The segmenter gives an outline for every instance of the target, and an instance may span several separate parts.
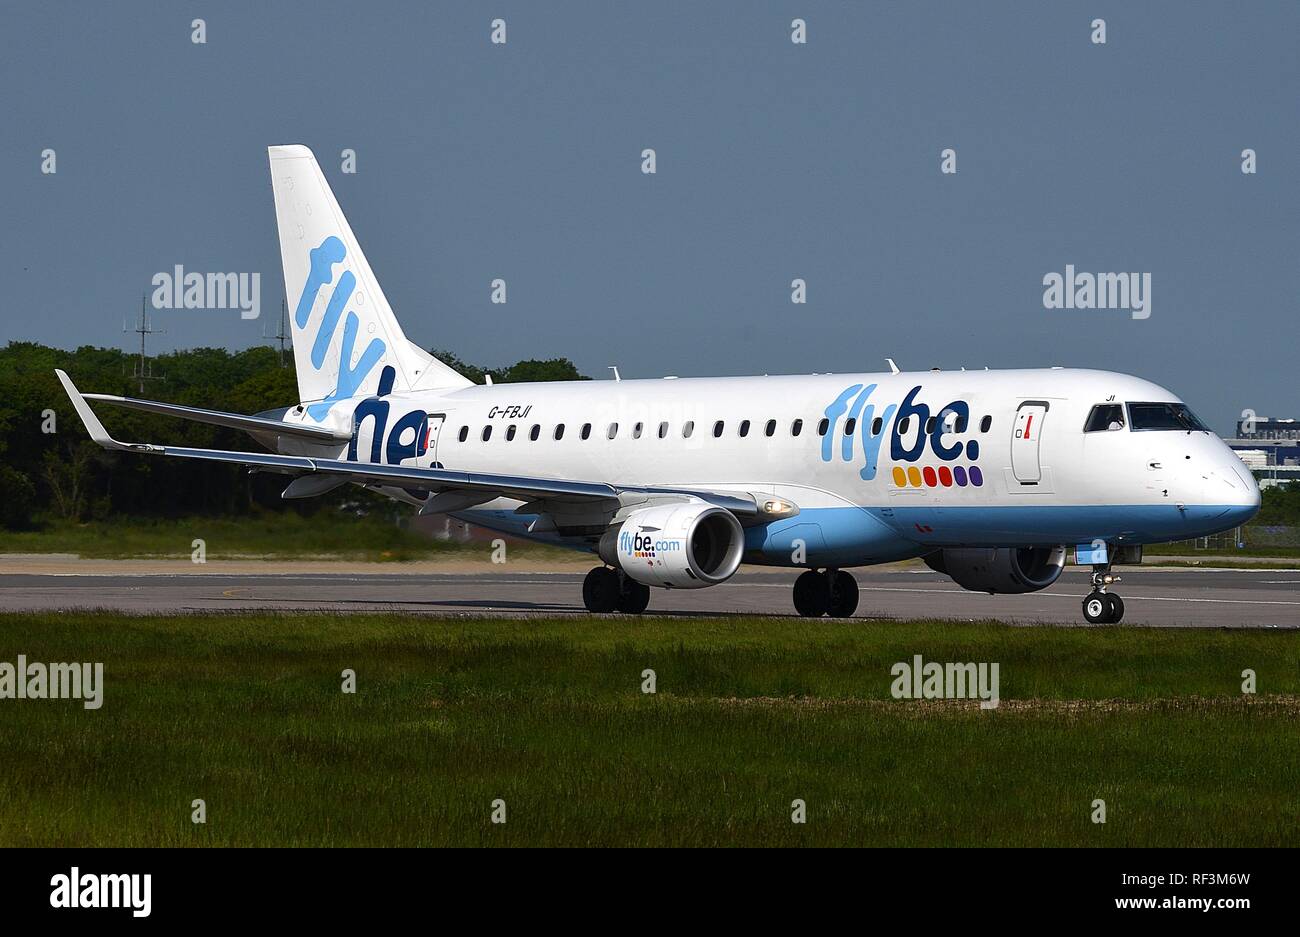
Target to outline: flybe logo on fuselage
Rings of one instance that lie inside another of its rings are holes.
[[[375,365],[383,356],[386,346],[380,338],[373,338],[355,364],[352,363],[359,326],[359,318],[354,311],[348,310],[344,322],[335,389],[320,402],[308,406],[307,412],[316,421],[322,421],[336,401],[353,397]],[[293,318],[299,329],[306,329],[319,292],[323,286],[333,282],[333,268],[346,258],[346,249],[339,237],[329,236],[309,252],[309,272]],[[340,276],[318,325],[310,356],[311,365],[318,371],[324,368],[329,347],[345,308],[355,288],[356,278],[350,270],[345,270]]]
[[[966,431],[970,414],[969,403],[960,399],[949,402],[935,414],[926,403],[916,401],[923,386],[914,386],[899,404],[889,403],[877,408],[877,402],[870,399],[878,384],[848,386],[824,411],[829,426],[822,438],[821,459],[830,463],[835,455],[837,434],[841,461],[850,462],[854,459],[855,441],[860,441],[861,479],[870,481],[876,477],[882,448],[888,427],[889,457],[896,464],[892,472],[894,483],[900,487],[981,486],[983,479],[979,466],[951,465],[958,460],[976,462],[979,457],[979,441],[972,439],[965,441],[955,438]],[[939,466],[917,466],[928,456],[939,461]]]

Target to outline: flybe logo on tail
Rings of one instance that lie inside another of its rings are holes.
[[[356,363],[352,364],[360,320],[354,311],[348,310],[343,321],[343,333],[338,364],[336,388],[320,402],[309,406],[306,411],[314,420],[321,421],[336,400],[353,397],[370,372],[382,357],[386,347],[381,339],[373,337]],[[334,280],[333,267],[345,260],[346,248],[338,237],[330,236],[309,253],[310,262],[308,275],[295,312],[295,321],[299,329],[306,329],[320,289]],[[318,326],[310,357],[312,367],[319,371],[325,367],[328,349],[356,285],[356,279],[351,271],[345,270],[340,276]]]
[[[928,404],[916,402],[923,386],[914,386],[899,404],[883,404],[877,409],[877,402],[870,399],[878,384],[848,386],[824,411],[828,426],[821,443],[821,459],[827,463],[833,460],[838,436],[841,460],[847,462],[853,461],[855,440],[859,440],[863,465],[859,473],[863,480],[875,479],[887,429],[889,438],[889,457],[894,463],[911,463],[906,469],[896,465],[892,473],[895,483],[902,487],[982,485],[980,468],[942,465],[937,468],[914,466],[928,455],[944,464],[963,459],[973,462],[979,458],[979,441],[972,439],[964,442],[954,437],[965,432],[970,416],[970,406],[965,400],[952,400],[933,415]]]

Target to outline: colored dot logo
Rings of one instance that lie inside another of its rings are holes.
[[[892,478],[896,487],[903,488],[940,487],[947,488],[955,486],[959,488],[972,487],[981,487],[983,483],[982,473],[979,467],[973,465],[968,469],[962,466],[951,467],[944,465],[937,469],[927,466],[922,469],[912,466],[905,470],[899,466],[895,466],[892,471]]]

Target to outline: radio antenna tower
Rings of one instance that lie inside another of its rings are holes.
[[[278,339],[279,343],[280,365],[283,369],[286,365],[285,356],[285,341],[292,336],[286,332],[287,309],[286,301],[282,298],[281,313],[277,334],[263,337]]]
[[[153,328],[148,312],[146,295],[142,293],[142,300],[140,312],[134,329],[127,329],[124,321],[123,332],[132,331],[140,335],[140,345],[139,358],[132,377],[138,380],[139,392],[143,395],[145,391],[145,382],[153,380],[162,380],[164,376],[155,376],[152,372],[151,363],[146,354],[146,340],[149,335],[156,334],[162,334],[163,330]]]

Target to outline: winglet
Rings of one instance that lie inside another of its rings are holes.
[[[55,372],[68,395],[78,415],[85,425],[93,441],[104,448],[112,450],[126,450],[132,448],[113,439],[109,434],[69,377],[63,370],[57,368]]]
[[[892,358],[887,358],[885,359],[889,366],[892,374],[896,374],[900,373],[900,370]]]

